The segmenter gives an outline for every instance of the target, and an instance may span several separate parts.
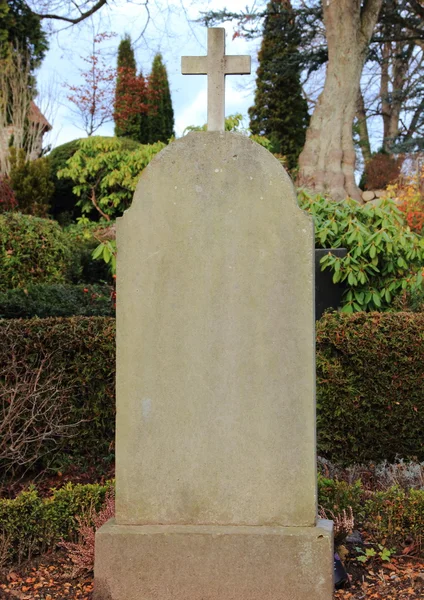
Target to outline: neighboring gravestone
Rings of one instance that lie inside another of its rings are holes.
[[[243,135],[210,131],[190,134],[166,147],[143,172],[131,207],[118,222],[116,519],[103,526],[96,534],[95,594],[96,600],[331,600],[333,584],[332,523],[316,522],[317,502],[315,440],[315,361],[313,275],[314,261],[314,238],[311,218],[298,208],[292,183],[281,165],[269,152]],[[213,126],[223,128],[222,114]],[[209,101],[208,115],[217,113]]]

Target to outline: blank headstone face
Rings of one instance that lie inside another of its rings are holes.
[[[314,525],[316,516],[314,303],[313,298],[313,228],[311,218],[298,208],[292,183],[278,161],[267,151],[244,136],[227,133],[194,133],[171,144],[143,171],[132,206],[118,222],[117,359],[117,523],[138,524]]]

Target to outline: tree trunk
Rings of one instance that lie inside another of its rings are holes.
[[[371,149],[369,133],[367,121],[367,117],[363,94],[361,89],[359,89],[357,104],[357,108],[356,117],[358,122],[359,138],[359,143],[361,150],[363,158],[365,164],[370,160],[371,156]]]
[[[352,129],[356,110],[361,75],[369,42],[381,8],[382,0],[334,0],[323,0],[323,11],[328,47],[328,62],[324,89],[318,100],[307,132],[305,145],[299,159],[299,171],[298,184],[317,192],[329,194],[334,201],[350,196],[360,201],[360,193],[355,181],[354,174],[356,156],[354,147]]]

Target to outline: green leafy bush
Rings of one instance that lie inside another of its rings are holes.
[[[50,165],[51,174],[54,187],[54,192],[51,201],[51,214],[61,222],[67,217],[68,221],[72,221],[81,216],[81,209],[77,204],[79,200],[78,196],[73,193],[74,181],[68,177],[58,177],[57,174],[60,170],[67,168],[67,162],[75,153],[79,148],[80,138],[58,146],[51,151],[46,158]],[[140,146],[138,142],[125,138],[120,141],[122,149],[130,151],[134,150]],[[113,140],[118,138],[100,137],[99,135],[96,139],[107,140]]]
[[[0,540],[4,540],[8,545],[8,560],[20,562],[54,547],[62,538],[66,540],[75,538],[78,525],[77,518],[86,514],[92,509],[99,510],[103,502],[107,491],[111,484],[101,485],[97,484],[73,485],[69,483],[59,490],[52,490],[51,497],[41,498],[35,488],[23,492],[15,499],[0,499]]]
[[[29,285],[25,288],[19,288],[0,292],[0,318],[12,319],[37,317],[41,318],[52,317],[87,316],[114,316],[115,312],[111,297],[114,287],[105,285],[90,285],[39,284],[37,285]]]
[[[386,460],[393,461],[396,457],[424,459],[424,432],[423,428],[424,400],[423,388],[424,374],[424,313],[359,313],[351,315],[336,313],[325,314],[317,324],[316,340],[317,356],[317,421],[319,453],[334,462],[347,464]]]
[[[109,220],[122,214],[124,210],[130,206],[137,183],[142,171],[149,163],[153,156],[162,150],[166,145],[160,142],[150,145],[139,145],[134,149],[128,150],[128,141],[123,138],[105,138],[93,136],[79,141],[79,149],[67,162],[67,166],[57,173],[57,177],[71,179],[74,183],[73,192],[79,199],[78,203],[83,214],[89,214]]]
[[[26,160],[26,153],[22,149],[18,151],[14,148],[10,148],[10,169],[9,178],[20,212],[37,216],[45,217],[49,210],[50,203],[54,190],[54,186],[51,179],[49,162],[44,158],[40,158],[32,161]]]
[[[80,485],[67,484],[62,489],[52,490],[50,497],[41,498],[35,488],[23,492],[15,499],[0,499],[0,539],[8,540],[9,544],[8,560],[18,562],[49,549],[62,540],[76,540],[78,529],[77,519],[89,514],[92,509],[99,511],[105,501],[106,493],[114,486],[112,482],[105,485],[94,484]],[[414,490],[406,491],[396,487],[380,492],[365,490],[359,481],[351,486],[345,482],[325,478],[318,476],[318,504],[327,511],[336,514],[353,507],[356,523],[362,523],[373,536],[373,540],[378,543],[401,546],[408,537],[419,541],[424,527],[424,490]]]
[[[320,260],[323,269],[332,269],[334,282],[346,282],[348,286],[343,298],[343,311],[349,313],[366,310],[386,310],[393,307],[393,301],[405,291],[411,292],[422,286],[422,273],[424,266],[424,238],[412,232],[406,224],[402,213],[397,207],[393,200],[385,199],[363,205],[349,199],[337,203],[321,196],[311,196],[302,190],[299,194],[299,203],[301,207],[311,213],[314,218],[315,228],[315,242],[317,248],[348,248],[347,257],[341,258],[329,253]]]
[[[72,260],[71,246],[70,241],[56,222],[51,220],[11,212],[0,214],[0,292],[12,288],[23,287],[33,283],[64,283],[68,276]]]
[[[114,236],[113,223],[104,221],[94,222],[81,218],[78,223],[70,225],[64,229],[71,242],[73,251],[73,259],[70,280],[74,283],[112,283],[113,279],[108,265],[103,261],[96,260],[93,256],[94,251],[102,241]]]

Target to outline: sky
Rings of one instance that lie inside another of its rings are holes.
[[[207,29],[202,25],[194,22],[202,10],[225,8],[226,0],[195,1],[189,6],[189,0],[155,0],[162,3],[168,2],[168,7],[152,6],[150,19],[143,37],[139,37],[146,24],[146,12],[143,6],[127,2],[120,2],[93,17],[82,26],[63,29],[50,36],[50,48],[37,75],[39,94],[38,103],[54,127],[45,141],[54,147],[71,140],[86,136],[80,125],[78,117],[72,112],[72,105],[67,98],[68,92],[64,84],[77,85],[81,82],[80,70],[84,68],[82,57],[90,55],[90,42],[95,32],[116,32],[116,36],[103,45],[111,68],[116,66],[116,57],[119,41],[127,32],[134,42],[137,65],[145,75],[149,73],[155,52],[161,52],[167,68],[175,116],[175,130],[178,138],[187,126],[205,124],[207,108],[207,76],[182,76],[181,71],[181,56],[206,55]],[[260,40],[247,41],[239,36],[233,40],[234,26],[226,22],[226,54],[250,54],[252,58],[252,75],[226,76],[226,116],[240,112],[245,116],[244,123],[248,127],[247,110],[253,103],[257,57]],[[108,123],[98,130],[98,135],[113,135],[113,123]],[[236,11],[246,6],[246,0],[231,0],[231,10]],[[56,100],[48,102],[49,97]]]

